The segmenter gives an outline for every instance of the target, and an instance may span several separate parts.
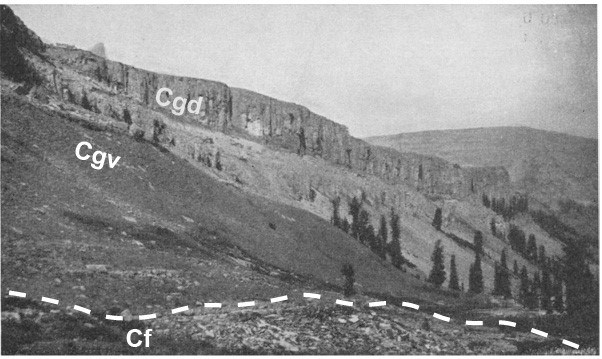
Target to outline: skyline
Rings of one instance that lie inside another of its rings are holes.
[[[420,131],[507,126],[525,126],[597,139],[597,41],[596,6],[522,5],[332,5],[325,6],[295,5],[178,5],[128,6],[114,5],[59,5],[53,6],[11,5],[16,14],[45,41],[72,44],[85,50],[103,41],[109,59],[157,72],[215,80],[308,107],[311,111],[347,126],[352,136],[363,137]]]

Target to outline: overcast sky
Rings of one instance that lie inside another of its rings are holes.
[[[47,6],[11,5],[16,14],[44,40],[71,44],[88,49],[98,42],[103,42],[111,59],[154,71],[215,80],[307,106],[311,110],[349,127],[351,134],[359,137],[425,130],[520,125],[597,138],[597,35],[595,6],[538,5],[534,6],[501,5],[337,5],[323,6],[157,5]]]

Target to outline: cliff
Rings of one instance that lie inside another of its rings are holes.
[[[295,152],[319,157],[338,165],[343,165],[356,171],[375,175],[390,183],[407,183],[425,193],[455,196],[463,196],[483,188],[509,182],[508,172],[501,167],[479,167],[466,169],[434,156],[428,156],[412,153],[403,153],[383,147],[371,145],[364,141],[350,136],[346,127],[314,113],[302,106],[282,101],[244,89],[232,88],[232,125],[263,142]]]
[[[232,88],[220,82],[155,73],[106,59],[93,53],[68,46],[46,46],[16,18],[10,9],[3,7],[2,31],[17,34],[8,40],[18,47],[35,45],[36,52],[43,52],[43,58],[29,57],[35,63],[36,71],[44,78],[48,88],[58,94],[63,100],[79,104],[91,111],[125,122],[129,127],[133,124],[142,129],[145,137],[175,143],[181,142],[177,134],[162,124],[162,116],[168,116],[184,123],[204,126],[216,131],[224,132],[235,131],[257,142],[303,155],[319,157],[333,164],[344,166],[359,173],[373,174],[392,184],[405,183],[410,185],[424,193],[457,197],[461,197],[485,187],[509,181],[506,170],[498,168],[465,169],[437,157],[406,153],[371,145],[359,139],[350,136],[346,127],[312,112],[305,107],[271,98],[248,90]],[[159,106],[155,100],[156,92],[163,87],[171,88],[174,97],[179,96],[189,99],[203,98],[201,113],[197,115],[186,112],[181,116],[172,115],[169,108]],[[193,147],[191,156],[199,156]]]

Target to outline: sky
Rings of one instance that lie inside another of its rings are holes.
[[[306,106],[312,111],[348,127],[352,135],[362,137],[431,130],[502,126],[525,126],[597,138],[597,30],[596,5],[230,5],[12,5],[14,12],[45,41],[72,44],[85,50],[102,41],[110,59],[157,72],[215,80]]]

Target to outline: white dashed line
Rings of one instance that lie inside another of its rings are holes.
[[[511,321],[499,320],[499,325],[509,326],[512,327],[516,327],[516,323]]]
[[[10,290],[9,292],[9,296],[24,297],[22,298],[26,297],[26,293],[22,292],[14,291]]]
[[[437,319],[448,322],[450,321],[450,318],[439,314],[438,313],[434,313],[433,316],[434,317]]]
[[[303,296],[307,298],[321,299],[321,295],[320,294],[308,293],[304,293]]]
[[[41,301],[53,304],[58,305],[59,301],[59,300],[51,298],[46,297],[42,297]]]
[[[190,310],[188,306],[182,306],[184,307],[180,307],[178,308],[172,309],[171,313],[174,314]]]
[[[91,311],[92,310],[76,305],[74,305],[74,310],[75,310],[85,313],[89,315]]]
[[[413,303],[407,302],[403,301],[405,302],[402,302],[402,306],[411,308],[417,310],[419,309],[419,305]]]
[[[353,302],[347,301],[345,301],[337,299],[335,302],[335,304],[341,305],[344,306],[353,306]]]
[[[12,296],[25,298],[27,293],[9,290],[8,296]],[[157,319],[157,313],[151,314],[139,315],[139,320]],[[563,339],[561,343],[575,349],[579,349],[579,344]],[[90,315],[91,311],[90,309],[76,305],[74,305],[73,309],[84,313]],[[178,308],[172,309],[170,313],[174,314],[190,310],[188,305]],[[123,316],[118,316],[106,314],[105,320],[123,321]],[[531,333],[547,338],[549,334],[532,327]],[[47,297],[42,297],[41,301],[57,305],[60,300]],[[288,295],[271,298],[271,303],[274,303],[288,300]],[[516,323],[511,321],[499,320],[499,325],[504,326],[516,327]],[[408,302],[402,302],[402,306],[418,310],[420,305]],[[450,317],[444,316],[437,313],[433,313],[433,317],[443,321],[450,322]],[[255,306],[255,301],[239,302],[237,307],[244,307]],[[221,308],[223,303],[204,303],[204,307],[209,308]],[[303,293],[304,298],[309,298],[320,299],[322,295],[313,293]],[[335,303],[338,305],[349,306],[353,306],[353,302],[336,299]],[[380,301],[378,302],[368,302],[369,307],[385,306],[387,301]],[[474,321],[466,320],[466,325],[479,326],[483,326],[483,321]]]
[[[544,337],[547,337],[548,335],[548,333],[538,330],[534,328],[532,328],[531,331],[531,333]]]
[[[563,339],[562,342],[563,344],[571,347],[575,349],[578,349],[579,347],[579,345],[573,342],[566,340]]]
[[[279,302],[288,300],[288,296],[286,294],[285,296],[275,297],[276,298],[271,298],[271,303]]]

